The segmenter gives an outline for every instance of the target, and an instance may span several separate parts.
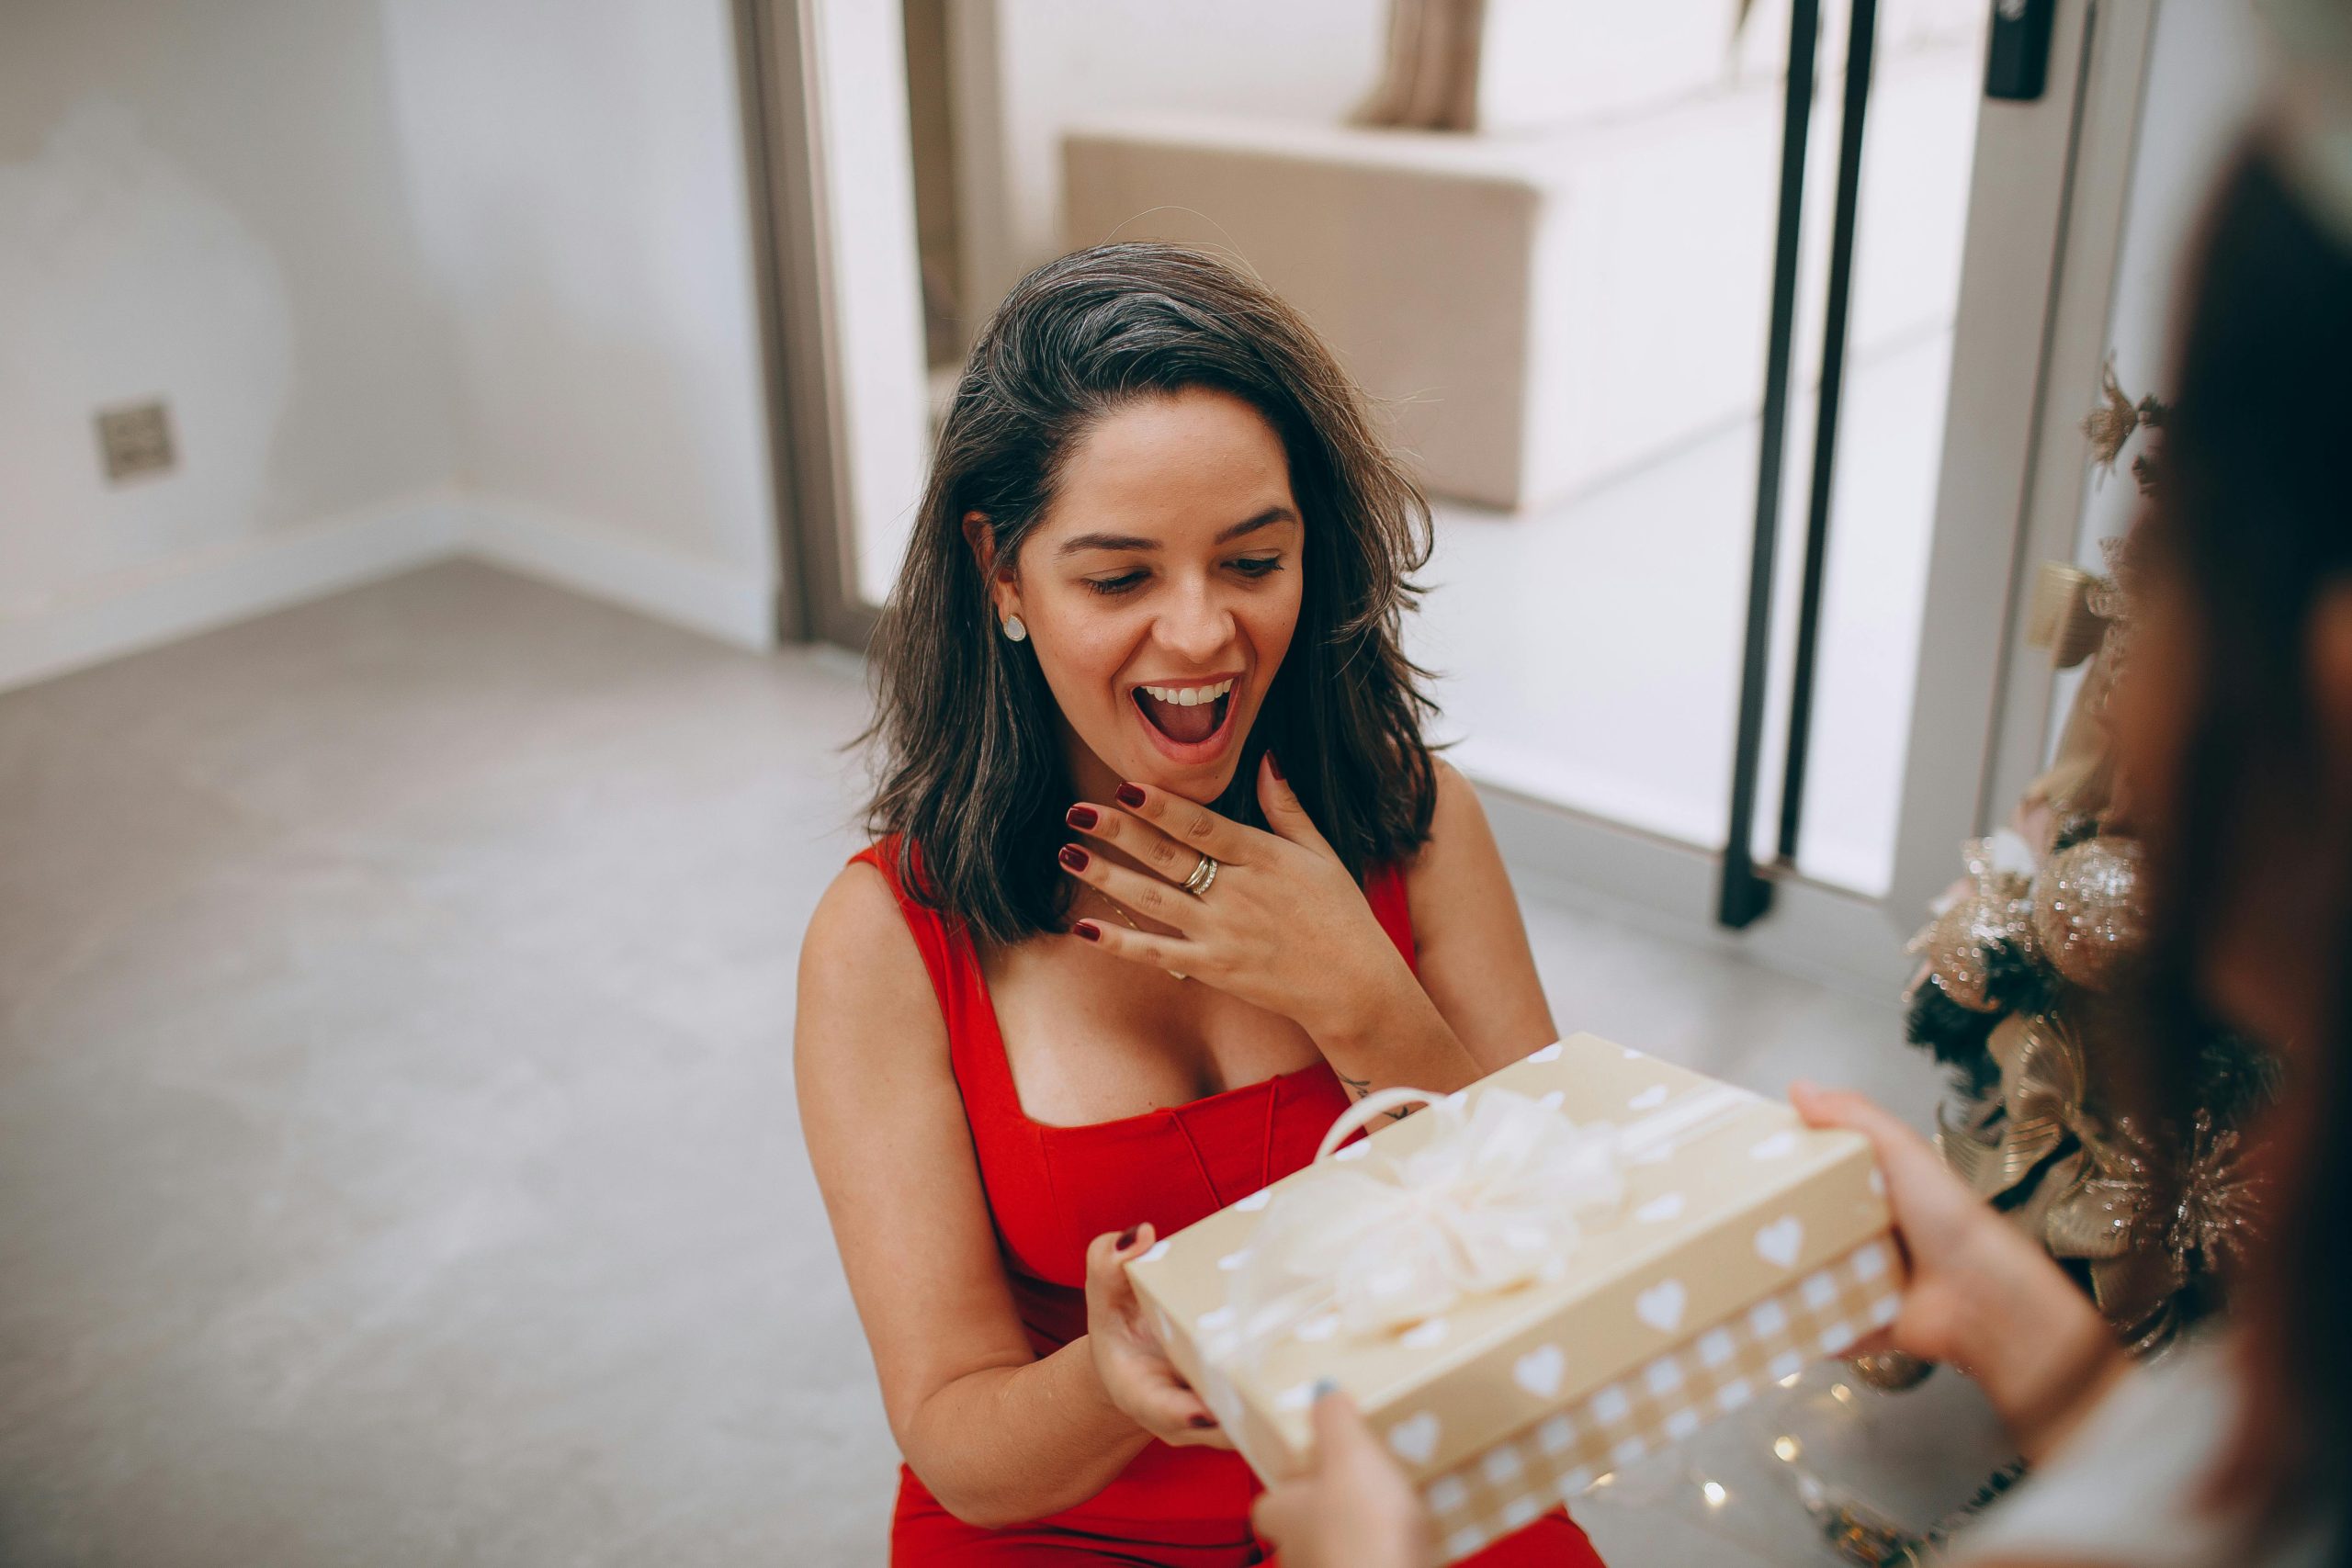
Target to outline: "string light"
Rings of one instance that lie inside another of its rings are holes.
[[[1803,1446],[1797,1438],[1792,1435],[1782,1435],[1775,1439],[1772,1446],[1774,1454],[1784,1462],[1794,1463],[1802,1455]]]
[[[1728,1499],[1727,1490],[1718,1482],[1710,1479],[1704,1483],[1702,1489],[1707,1506],[1712,1509],[1721,1509]]]

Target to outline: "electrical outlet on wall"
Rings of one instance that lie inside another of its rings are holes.
[[[97,412],[96,420],[104,470],[109,483],[119,484],[136,478],[169,471],[176,463],[166,405],[161,399]]]

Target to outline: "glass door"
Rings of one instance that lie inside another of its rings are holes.
[[[2062,276],[2097,279],[2103,216],[2069,176],[2120,130],[2147,0],[1681,0],[1675,5],[1487,4],[1476,29],[1392,37],[1387,0],[1201,0],[1179,9],[1154,0],[746,0],[757,16],[773,163],[808,171],[800,231],[779,210],[779,250],[806,256],[802,339],[791,414],[814,624],[856,641],[896,570],[933,409],[977,323],[1021,272],[1068,249],[1119,236],[1174,239],[1236,256],[1306,311],[1378,402],[1432,495],[1436,545],[1410,649],[1434,672],[1452,758],[1483,786],[1516,872],[1746,939],[1790,963],[1891,984],[1924,874],[1979,826],[2002,766],[2002,719],[2021,734],[2050,683],[2012,649],[2033,455],[2047,435]],[[2010,8],[2042,27],[2035,92],[1987,98],[1990,32]],[[809,471],[831,468],[811,512]]]
[[[1873,897],[1888,884],[1939,448],[1984,43],[1983,7],[1887,3],[1878,28],[1873,6],[1757,6],[1737,38],[1727,79],[1703,95],[1655,107],[1607,128],[1606,162],[1574,188],[1582,287],[1595,289],[1596,331],[1559,350],[1565,377],[1591,382],[1535,439],[1576,445],[1578,423],[1607,431],[1589,474],[1556,497],[1512,512],[1445,503],[1425,652],[1442,670],[1462,765],[1520,794],[1713,854],[1727,846],[1736,769],[1760,486],[1769,452],[1781,535],[1763,582],[1770,661],[1754,714],[1758,755],[1779,758],[1786,748],[1825,370],[1845,372],[1820,562],[1808,750],[1817,761],[1792,858],[1803,874]],[[1760,861],[1776,861],[1781,770],[1758,769],[1752,813]],[[1869,89],[1867,119],[1850,114],[1849,53]],[[1830,310],[1833,262],[1840,262],[1841,311]],[[1792,95],[1786,68],[1793,38],[1801,73]],[[1859,157],[1849,157],[1841,124],[1852,123]],[[1835,314],[1839,353],[1824,352]],[[1864,49],[1849,51],[1855,17]]]

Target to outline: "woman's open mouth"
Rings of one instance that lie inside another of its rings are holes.
[[[1231,705],[1235,680],[1230,677],[1203,684],[1182,686],[1140,685],[1131,689],[1131,697],[1146,723],[1156,734],[1186,752],[1211,743],[1225,728]]]

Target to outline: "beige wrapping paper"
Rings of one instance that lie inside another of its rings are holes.
[[[1350,1393],[1436,1511],[1450,1558],[1460,1556],[1589,1485],[1611,1467],[1677,1440],[1820,1355],[1838,1352],[1894,1315],[1901,1281],[1882,1185],[1865,1141],[1849,1133],[1804,1129],[1789,1108],[1589,1035],[1577,1035],[1490,1076],[1454,1099],[1468,1112],[1491,1088],[1523,1094],[1580,1125],[1609,1121],[1628,1132],[1623,1197],[1613,1213],[1586,1216],[1581,1238],[1552,1274],[1492,1295],[1466,1299],[1405,1329],[1351,1333],[1332,1312],[1312,1313],[1267,1337],[1238,1336],[1234,1286],[1261,1229],[1291,1192],[1348,1168],[1378,1174],[1444,1132],[1433,1111],[1406,1118],[1160,1242],[1130,1266],[1130,1277],[1171,1356],[1264,1480],[1291,1476],[1307,1457],[1311,1387],[1327,1377]]]

